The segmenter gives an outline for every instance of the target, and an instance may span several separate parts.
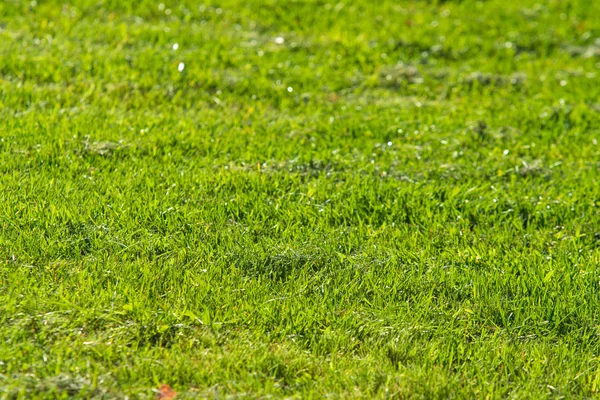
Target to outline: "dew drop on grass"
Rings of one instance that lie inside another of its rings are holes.
[[[184,70],[185,66],[186,65],[182,62],[180,62],[178,66],[178,71],[181,72]]]
[[[293,88],[291,87],[289,87],[288,86],[287,91],[291,93],[292,91],[293,93]]]
[[[173,50],[178,50],[179,46],[179,45],[178,43],[174,43],[172,47]]]
[[[280,44],[278,45],[284,44],[285,40],[283,37],[276,37],[274,40],[276,44]]]

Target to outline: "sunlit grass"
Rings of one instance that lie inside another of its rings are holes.
[[[600,276],[600,18],[599,1],[392,2],[256,1],[225,0],[218,3],[81,0],[72,2],[7,0],[0,3],[0,345],[0,398],[153,398],[160,384],[170,384],[182,398],[212,397],[489,398],[595,397],[600,389]]]

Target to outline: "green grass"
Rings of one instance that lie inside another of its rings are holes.
[[[2,0],[0,8],[0,398],[153,398],[158,385],[168,383],[184,398],[575,398],[600,397],[600,21],[600,2],[591,0],[447,2],[224,0],[203,5],[191,0],[161,2],[109,0],[38,1]]]

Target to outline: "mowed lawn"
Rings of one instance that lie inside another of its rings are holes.
[[[178,391],[177,398],[588,398],[600,397],[600,2],[594,0],[393,1],[159,0],[4,0],[0,2],[0,399],[153,399],[162,383]]]

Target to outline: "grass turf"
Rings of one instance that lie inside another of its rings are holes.
[[[0,398],[151,398],[159,384],[168,383],[183,397],[488,398],[597,397],[600,390],[600,183],[600,84],[600,1],[356,2],[223,0],[218,3],[81,0],[71,2],[3,0],[0,4]]]

